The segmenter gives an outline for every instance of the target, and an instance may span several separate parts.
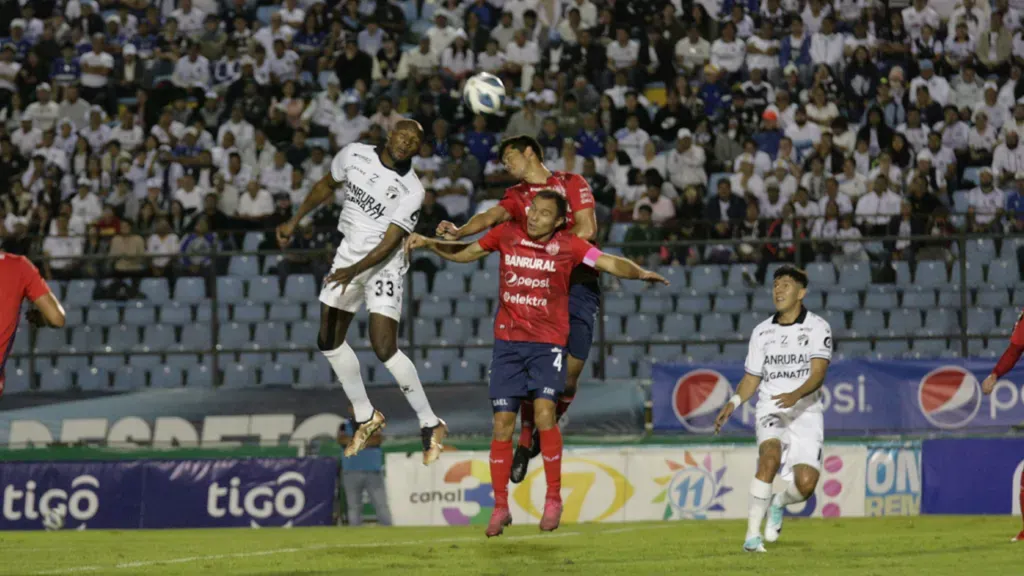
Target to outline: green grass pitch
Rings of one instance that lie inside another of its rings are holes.
[[[975,574],[1004,575],[1024,573],[1024,543],[1008,542],[1020,528],[1018,517],[898,517],[830,520],[787,519],[781,540],[768,546],[768,554],[746,554],[741,551],[745,522],[727,521],[565,525],[553,534],[540,534],[535,526],[511,526],[504,536],[488,540],[483,535],[483,527],[409,528],[222,529],[216,530],[19,532],[0,535],[0,574],[206,574],[210,575],[371,574],[415,576],[567,574],[602,575],[708,574],[723,575],[803,574],[864,576],[955,575]]]

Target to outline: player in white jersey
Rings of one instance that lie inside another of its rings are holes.
[[[369,401],[361,375],[358,358],[344,338],[355,314],[365,302],[370,313],[369,333],[372,349],[394,377],[419,418],[424,450],[423,462],[428,465],[439,457],[447,431],[446,424],[433,413],[413,363],[397,346],[398,324],[401,318],[404,277],[408,266],[401,246],[416,225],[425,193],[423,186],[411,168],[411,159],[418,151],[424,136],[422,127],[412,119],[397,122],[384,147],[374,147],[358,143],[347,146],[336,155],[329,171],[314,186],[293,217],[277,229],[278,241],[285,246],[301,219],[335,194],[335,187],[342,187],[344,202],[338,229],[345,235],[335,255],[332,269],[326,278],[319,298],[322,304],[318,346],[331,365],[354,409],[357,426],[345,451],[346,457],[358,453],[373,433],[385,426],[385,418]]]
[[[777,313],[757,326],[753,331],[745,364],[745,374],[732,397],[719,413],[716,422],[716,433],[734,411],[759,390],[756,412],[756,434],[759,455],[756,474],[751,483],[748,522],[744,551],[764,552],[760,525],[768,510],[764,539],[774,543],[781,532],[784,506],[807,500],[815,490],[821,469],[824,431],[821,388],[831,359],[832,345],[831,328],[827,321],[803,307],[808,282],[806,272],[786,265],[774,273],[773,297]],[[778,471],[789,484],[785,490],[772,496],[772,484]]]

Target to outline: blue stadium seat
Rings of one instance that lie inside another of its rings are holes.
[[[71,388],[71,380],[70,376],[67,372],[57,368],[53,368],[42,372],[39,377],[39,390],[46,392],[58,392],[65,391]]]
[[[289,275],[285,282],[284,293],[284,297],[290,300],[298,302],[316,302],[319,294],[319,286],[314,277],[310,274],[300,274],[296,275]]]
[[[605,337],[611,339],[616,339],[622,337],[624,334],[622,326],[622,317],[618,316],[605,315],[603,316]],[[594,326],[597,330],[600,325]],[[595,334],[595,340],[599,337]]]
[[[134,326],[120,325],[109,329],[106,344],[108,351],[119,352],[127,352],[141,343],[138,327]]]
[[[739,294],[729,289],[725,289],[720,291],[715,298],[714,311],[725,313],[737,313],[748,311],[747,296],[744,294]]]
[[[201,364],[200,356],[193,354],[169,354],[166,355],[165,365],[183,370],[187,370],[192,367]],[[168,352],[187,350],[192,348],[183,345],[176,345]]]
[[[434,276],[433,295],[445,298],[458,299],[465,295],[464,277],[462,274],[449,271],[441,271]],[[425,293],[425,284],[418,286],[417,293],[421,294]]]
[[[809,290],[804,299],[804,307],[810,310],[816,312],[824,309],[824,293],[818,290]]]
[[[998,288],[990,285],[977,291],[976,296],[976,305],[983,308],[998,309],[1009,306],[1010,302],[1009,291],[1005,288]]]
[[[270,306],[268,318],[270,321],[285,322],[290,322],[302,320],[302,308],[299,304],[295,304],[285,301],[275,303]]]
[[[875,352],[882,355],[894,358],[900,357],[906,354],[910,351],[910,345],[906,339],[900,339],[898,340],[880,340],[875,342]]]
[[[756,274],[757,266],[752,264],[734,264],[729,267],[726,287],[740,293],[748,293],[754,291],[755,287],[751,286],[748,282],[748,278],[752,280],[756,281]]]
[[[261,384],[265,386],[291,386],[295,384],[295,375],[292,367],[279,364],[265,364],[261,369]]]
[[[1014,288],[1020,283],[1019,270],[1016,262],[1009,260],[997,260],[989,263],[988,276],[988,283],[998,288]]]
[[[244,364],[238,363],[223,367],[223,382],[222,387],[228,389],[254,387],[258,384],[255,370]]]
[[[102,350],[102,329],[89,326],[81,326],[73,329],[71,336],[71,346],[80,352],[92,352]]]
[[[416,363],[417,365],[417,370],[421,380],[423,383],[434,384],[442,383],[445,381],[443,369],[442,365],[433,363],[428,361],[420,361]]]
[[[902,287],[909,287],[913,285],[910,266],[907,261],[902,260],[892,263],[892,265],[896,273],[896,285]]]
[[[637,309],[636,300],[638,299],[633,294],[613,293],[605,293],[602,309],[605,313],[609,314],[625,316],[636,313]],[[661,302],[660,297],[656,301]]]
[[[689,362],[702,362],[715,361],[719,359],[721,354],[720,347],[716,344],[687,344],[685,352],[685,356]]]
[[[497,280],[496,273],[488,272],[479,272],[470,276],[469,292],[473,294],[477,294],[486,298],[497,290]]]
[[[755,293],[752,300],[751,311],[763,314],[770,314],[775,312],[775,305],[771,293],[763,290],[762,290]]]
[[[431,363],[443,366],[451,364],[459,361],[459,348],[452,346],[444,348],[432,348],[425,351],[424,359]]]
[[[654,317],[641,314],[640,315],[630,316],[626,318],[626,336],[632,340],[641,341],[647,341],[657,330],[657,323]]]
[[[427,274],[422,271],[414,271],[409,274],[408,283],[413,287],[412,291],[419,295],[425,295],[429,292],[428,287],[429,283]]]
[[[684,268],[680,266],[660,266],[656,271],[670,282],[671,286],[669,290],[677,292],[686,287],[687,283],[686,273]],[[651,286],[656,289],[662,286]]]
[[[72,327],[82,325],[85,323],[85,310],[82,308],[76,307],[65,308],[65,326]],[[22,332],[21,318],[19,321],[19,333],[23,334],[27,336],[27,332]]]
[[[483,382],[481,364],[468,360],[460,360],[449,365],[449,372],[448,381],[454,383],[478,383]]]
[[[422,318],[431,319],[442,319],[452,317],[452,306],[451,301],[447,298],[441,298],[437,296],[429,296],[420,301],[419,305],[418,316]]]
[[[103,391],[109,388],[110,381],[108,373],[104,370],[93,367],[77,373],[77,380],[78,388],[84,391]]]
[[[184,304],[196,304],[206,299],[206,283],[203,278],[195,277],[180,277],[175,281],[174,296],[174,301]]]
[[[996,320],[994,310],[982,308],[972,308],[967,310],[966,321],[967,319],[967,333],[974,335],[987,335],[994,332],[996,327]]]
[[[959,330],[957,317],[955,312],[944,308],[939,308],[926,311],[924,328],[934,331],[937,334],[950,334]]]
[[[700,294],[711,294],[720,290],[724,283],[722,268],[717,266],[699,266],[691,270],[691,277],[690,288]]]
[[[497,274],[500,267],[500,256],[497,254],[493,254],[482,259],[481,265],[483,270],[491,274]]]
[[[248,323],[254,323],[263,322],[266,318],[266,304],[248,301],[243,304],[234,306],[233,319],[235,322]]]
[[[65,306],[72,306],[85,307],[93,302],[93,296],[96,286],[96,282],[90,278],[85,280],[77,280],[71,281],[68,285],[66,296],[62,303]]]
[[[256,327],[253,342],[264,348],[271,348],[282,347],[288,342],[286,327],[283,323],[268,322],[259,324]]]
[[[859,295],[856,291],[843,288],[840,288],[829,291],[826,303],[829,310],[848,312],[859,310],[861,308]]]
[[[208,366],[204,364],[196,364],[185,369],[185,387],[194,388],[212,388],[214,384],[213,370]]]
[[[128,365],[137,368],[147,370],[154,369],[164,364],[162,357],[159,353],[152,353],[157,351],[143,344],[133,348],[128,355]]]
[[[471,337],[472,329],[471,320],[468,318],[464,319],[457,316],[456,317],[446,318],[441,321],[439,337],[449,343],[456,344],[461,344],[467,341]]]
[[[128,303],[124,310],[123,324],[137,326],[148,326],[156,324],[156,307],[143,301],[134,301]]]
[[[323,356],[317,355],[312,362],[300,367],[298,380],[295,386],[301,388],[313,388],[324,387],[334,385],[335,381],[335,377],[329,364]]]
[[[935,291],[932,289],[928,289],[910,286],[905,289],[903,293],[903,297],[902,306],[906,308],[919,309],[928,309],[934,307],[936,303]]]
[[[836,271],[834,266],[830,263],[824,263],[816,262],[808,265],[806,269],[810,286],[818,288],[831,286],[836,284]]]
[[[180,369],[164,366],[150,371],[150,387],[158,389],[173,389],[182,387],[182,373]]]
[[[476,342],[485,344],[494,342],[494,322],[493,318],[485,318],[479,320],[476,332]]]
[[[259,246],[263,242],[264,236],[261,232],[251,231],[245,234],[242,245],[242,251],[247,252],[255,252],[259,250]]]
[[[830,306],[829,308],[820,312],[819,315],[829,323],[835,336],[843,335],[848,328],[845,311],[837,310]]]
[[[200,324],[192,324],[185,326],[182,330],[180,343],[187,349],[200,351],[210,349],[212,341],[212,334],[209,326]]]
[[[981,168],[974,166],[965,168],[963,175],[963,180],[965,183],[969,183],[974,186],[980,186],[980,174]]]
[[[684,295],[678,297],[676,307],[676,311],[681,313],[698,314],[708,313],[711,309],[709,297],[706,295],[697,295],[691,291]]]
[[[73,356],[68,354],[78,351],[72,347],[64,347],[60,356],[56,357],[56,364],[51,363],[50,358],[46,357],[36,359],[36,365],[37,371],[46,370],[55,367],[63,370],[69,373],[74,373],[80,370],[86,370],[89,366],[89,358],[85,356]]]
[[[890,312],[889,321],[889,325],[890,331],[900,336],[907,336],[915,333],[923,327],[920,311],[916,310],[900,309],[895,309]]]
[[[632,366],[630,361],[611,356],[605,358],[604,369],[604,379],[619,380],[632,378]]]
[[[315,347],[319,331],[319,325],[308,321],[293,323],[290,326],[290,341],[301,346]]]
[[[715,312],[716,313],[706,314],[701,317],[700,328],[700,332],[703,336],[712,337],[725,337],[734,334],[732,315]]]
[[[9,368],[6,370],[4,394],[17,394],[31,391],[31,382],[29,374],[27,370],[20,368]]]
[[[310,352],[301,350],[294,343],[290,343],[289,347],[293,348],[293,351],[276,353],[274,360],[275,362],[286,366],[290,366],[295,368],[299,368],[310,362]]]
[[[437,321],[433,319],[416,318],[412,320],[413,326],[417,339],[432,339],[437,337]]]
[[[149,302],[157,305],[166,303],[171,300],[168,282],[166,278],[145,278],[140,282],[139,289],[140,293],[144,295]]]
[[[284,261],[284,257],[281,255],[273,255],[271,256],[266,256],[263,263],[262,271],[262,275],[273,275],[277,274],[278,266]]]
[[[211,324],[212,317],[211,313],[212,301],[205,301],[196,306],[195,322],[207,325]],[[229,306],[222,303],[218,305],[218,318],[221,323],[225,323],[230,321]]]
[[[914,282],[917,286],[927,288],[941,288],[947,285],[947,274],[945,264],[941,262],[933,261],[924,261],[918,263],[914,277]]]
[[[486,367],[489,366],[492,359],[493,351],[489,348],[464,348],[462,358],[464,361],[474,362]]]
[[[474,295],[463,293],[455,302],[455,317],[468,318],[484,317],[489,315],[487,299]]]
[[[265,276],[249,280],[247,300],[262,304],[267,304],[276,302],[281,298],[279,281],[277,277],[271,276]]]
[[[866,289],[871,283],[871,270],[869,264],[865,263],[844,263],[839,267],[838,284],[849,289],[860,290]]]
[[[871,352],[871,343],[868,341],[838,340],[836,349],[840,351],[848,357],[863,357],[869,355]],[[859,334],[851,332],[851,337]]]
[[[938,307],[959,308],[962,306],[962,295],[959,284],[952,284],[938,291]],[[971,300],[970,295],[970,290],[967,293],[967,303],[970,304]]]
[[[1012,330],[1021,314],[1020,310],[1010,307],[1000,310],[999,319],[998,330],[1008,334]]]
[[[250,325],[233,322],[228,324],[221,325],[219,329],[219,337],[218,348],[232,349],[233,348],[244,348],[250,341]]]
[[[108,354],[102,355],[93,355],[91,362],[91,367],[93,367],[105,370],[109,372],[113,372],[126,365],[125,356],[117,354],[112,355]]]
[[[683,354],[683,347],[677,344],[660,343],[662,344],[651,344],[649,350],[648,357],[659,362],[666,362],[674,359]]]
[[[36,331],[35,347],[35,353],[40,354],[51,354],[56,353],[68,343],[68,331],[59,329],[47,329]],[[16,342],[20,340],[28,340],[27,333],[16,339]]]
[[[120,312],[115,304],[108,302],[96,302],[87,309],[87,323],[92,327],[112,326],[120,323]]]
[[[677,313],[669,315],[664,318],[662,334],[673,339],[682,339],[686,336],[696,334],[696,320],[695,316],[690,314]]]
[[[232,304],[239,303],[245,300],[244,294],[245,282],[241,278],[225,277],[221,276],[216,279],[216,283],[217,299],[220,304]]]
[[[925,357],[933,357],[938,356],[947,349],[946,339],[930,339],[914,338],[912,345],[912,351],[920,354]],[[915,335],[920,336],[939,336],[941,333],[928,330],[921,330]]]
[[[259,276],[259,267],[257,258],[248,256],[232,256],[229,263],[228,271],[228,275],[237,277],[250,278]]]
[[[192,316],[192,309],[190,305],[183,304],[175,302],[171,302],[160,307],[160,323],[178,326],[183,326],[189,324],[193,321]]]
[[[735,362],[740,364],[744,364],[750,344],[746,343],[732,342],[734,343],[726,343],[723,348],[722,356],[724,360]]]
[[[986,238],[975,239],[967,240],[966,247],[966,255],[968,262],[978,265],[982,265],[987,264],[996,259],[996,248],[992,239]]]
[[[613,223],[610,229],[608,243],[611,244],[619,244],[623,243],[630,226],[630,223]]]
[[[770,316],[763,313],[752,312],[748,313],[741,313],[738,317],[738,326],[737,331],[747,337],[751,335],[755,327]]]
[[[885,321],[882,313],[875,310],[866,309],[853,314],[851,328],[853,330],[868,335],[872,335],[882,332],[885,328]]]
[[[639,297],[640,306],[638,311],[643,314],[654,315],[663,315],[673,312],[673,300],[671,296],[666,294],[662,294],[653,290],[647,292]],[[632,312],[626,312],[627,315]]]
[[[895,292],[882,292],[868,291],[865,295],[864,304],[864,308],[885,311],[896,309],[898,306],[898,299]]]
[[[981,264],[975,263],[968,261],[966,264],[966,270],[967,274],[966,278],[968,288],[977,288],[984,284],[983,268]],[[955,286],[961,286],[960,273],[961,267],[954,263],[949,284]]]

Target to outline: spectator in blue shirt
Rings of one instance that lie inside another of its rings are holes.
[[[1018,233],[1024,230],[1024,173],[1018,172],[1015,176],[1015,184],[1008,189],[1005,205],[1005,211],[1012,224],[1014,231]]]
[[[79,81],[81,74],[81,68],[78,56],[75,51],[74,44],[66,43],[61,47],[62,56],[54,60],[51,69],[51,82],[58,86],[64,86],[75,84]]]
[[[18,62],[24,62],[32,46],[31,42],[24,35],[25,24],[24,20],[17,18],[12,21],[10,25],[10,32],[11,36],[2,40],[2,44],[12,44],[15,48],[15,60]]]
[[[475,157],[481,166],[486,166],[494,155],[498,141],[497,134],[487,131],[487,120],[485,116],[481,115],[475,115],[473,122],[473,126],[472,130],[468,131],[465,136],[465,144],[470,154]]]
[[[349,526],[360,526],[362,522],[363,497],[365,492],[374,507],[378,525],[389,526],[393,523],[388,503],[383,468],[382,433],[378,430],[367,442],[364,449],[354,456],[341,458],[341,472],[347,506]],[[349,443],[353,431],[352,422],[350,418],[343,423],[338,432],[338,443],[344,447]]]
[[[583,127],[576,136],[577,147],[577,151],[579,155],[585,158],[603,157],[605,153],[605,142],[607,138],[606,132],[597,125],[597,117],[592,113],[586,113],[583,117]]]
[[[722,82],[718,81],[725,76],[715,65],[710,64],[705,67],[705,75],[706,81],[698,93],[698,97],[704,104],[704,111],[708,119],[714,121],[717,117],[720,114],[730,106],[732,98],[729,88]]]

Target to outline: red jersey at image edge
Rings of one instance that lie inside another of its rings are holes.
[[[0,392],[3,386],[6,363],[12,349],[18,322],[22,300],[34,301],[49,293],[50,289],[35,266],[27,259],[21,256],[0,252]]]
[[[553,172],[544,184],[533,184],[522,182],[506,189],[505,195],[499,203],[511,216],[513,220],[525,225],[527,210],[538,192],[544,190],[553,190],[560,193],[566,198],[569,208],[566,220],[566,229],[572,229],[575,223],[574,212],[581,210],[593,208],[595,203],[591,189],[585,179],[580,175],[564,172]]]
[[[494,327],[494,336],[498,340],[542,343],[563,346],[567,343],[569,328],[568,306],[570,278],[573,268],[581,264],[594,266],[598,252],[591,244],[566,231],[557,232],[547,243],[539,243],[530,239],[522,226],[510,221],[493,228],[477,242],[482,248],[500,254],[498,307]]]

